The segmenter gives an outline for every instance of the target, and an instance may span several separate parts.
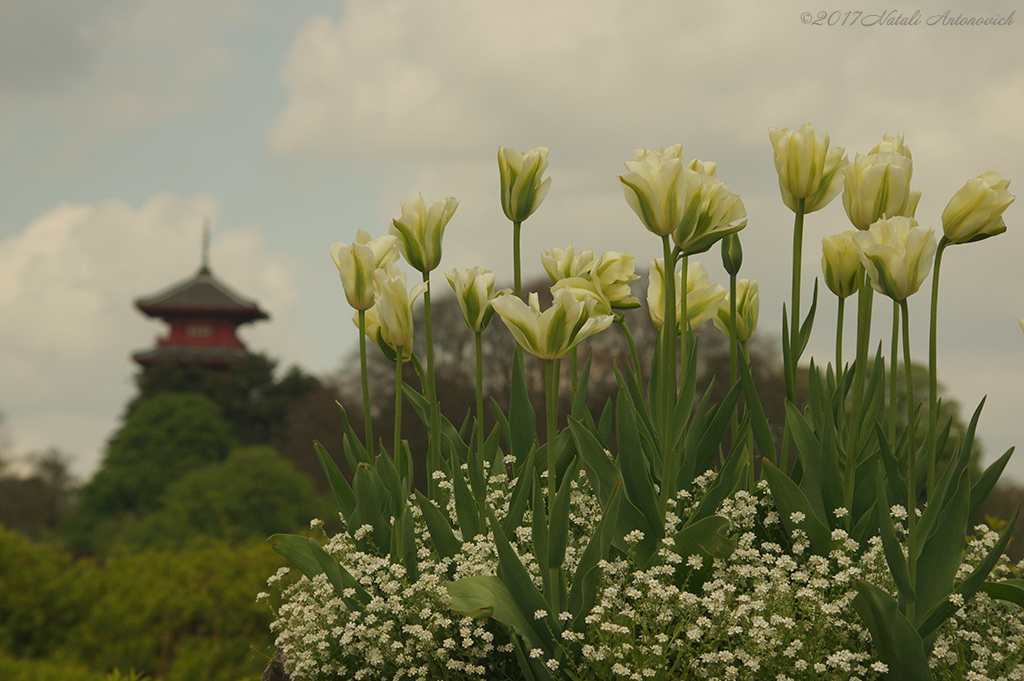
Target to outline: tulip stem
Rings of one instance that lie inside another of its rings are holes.
[[[730,274],[730,290],[729,294],[730,308],[730,323],[729,328],[730,354],[729,358],[730,364],[730,384],[734,385],[738,382],[737,331],[737,279],[736,274]],[[732,410],[731,421],[731,443],[735,446],[739,425],[738,408]]]
[[[670,446],[672,405],[676,391],[676,380],[675,336],[678,325],[678,317],[676,311],[675,265],[674,254],[669,235],[663,236],[664,277],[664,322],[662,327],[663,343],[662,351],[661,414],[663,456],[667,459]]]
[[[482,331],[475,331],[475,338],[476,364],[476,408],[477,414],[478,436],[477,445],[478,443],[478,457],[482,456],[484,441],[483,380],[482,334]]]
[[[642,387],[642,372],[637,349],[634,339],[626,323],[624,314],[614,315],[614,322],[618,325],[625,337],[630,350],[632,363],[637,375],[638,382]]]
[[[432,333],[431,302],[431,293],[429,272],[423,272],[423,280],[426,285],[424,296],[424,309],[425,331],[427,350],[427,374],[426,397],[430,411],[429,448],[427,466],[428,491],[431,499],[436,497],[438,482],[433,479],[433,472],[440,469],[440,425],[439,411],[435,391],[433,338]]]
[[[907,433],[908,455],[908,474],[907,478],[908,496],[907,512],[908,516],[908,562],[910,581],[912,585],[916,583],[916,526],[917,490],[915,421],[910,397],[912,390],[912,371],[909,334],[909,316],[907,300],[904,299],[899,303],[902,309],[903,331],[904,367],[908,395],[907,400],[907,414],[908,418]],[[909,602],[907,616],[913,621],[914,602]]]
[[[858,309],[856,355],[854,365],[854,389],[852,410],[846,456],[844,500],[846,508],[851,509],[853,500],[855,467],[859,450],[860,426],[863,419],[861,412],[869,342],[873,298],[874,290],[870,284],[867,272],[861,268],[858,290]]]
[[[556,484],[554,440],[555,441],[558,407],[559,373],[558,360],[548,359],[545,363],[546,412],[547,430],[546,437],[548,472],[548,500],[549,508],[553,503],[557,489]]]
[[[578,359],[577,352],[578,346],[573,346],[571,353],[571,393],[574,400],[578,389],[579,378],[578,377]]]
[[[932,278],[932,291],[930,317],[929,350],[929,403],[927,441],[926,449],[927,463],[927,497],[930,502],[934,494],[936,469],[938,454],[936,447],[938,412],[937,389],[937,317],[939,286],[939,279],[941,260],[944,249],[951,243],[944,234],[940,239],[936,250]]]
[[[892,344],[890,356],[890,376],[889,441],[894,448],[897,443],[896,437],[898,366],[900,315],[901,310],[899,301],[893,300]],[[910,389],[908,386],[907,395],[907,408],[910,409]]]
[[[795,404],[795,390],[797,370],[799,355],[796,349],[799,344],[800,318],[800,304],[802,261],[802,238],[804,222],[805,198],[799,198],[794,224],[792,279],[792,303],[790,311],[790,363],[791,381],[787,384],[788,390],[787,398]],[[784,452],[786,458],[788,462],[788,452]]]
[[[398,454],[401,438],[401,419],[402,397],[402,367],[403,361],[402,352],[402,348],[396,348],[395,393],[395,412],[394,437],[392,451],[394,460],[398,460]]]
[[[359,332],[359,344],[364,422],[364,433],[365,447],[372,458],[374,454],[374,446],[372,428],[371,406],[369,392],[367,363],[365,310],[358,310]]]
[[[522,298],[521,273],[521,256],[520,243],[521,221],[514,221],[513,226],[513,243],[514,265],[514,292],[517,297]]]
[[[845,298],[839,296],[838,301],[837,324],[836,349],[836,362],[835,369],[837,390],[841,384],[844,371],[842,361],[843,333],[845,311]]]
[[[681,356],[680,360],[681,364],[681,380],[685,382],[685,378],[688,368],[688,363],[689,339],[691,331],[688,316],[688,256],[684,254],[681,260],[681,298],[679,306],[681,310],[681,320],[680,329],[682,336]],[[674,373],[674,356],[673,358],[673,375]],[[675,395],[674,384],[673,385],[673,396]],[[670,402],[670,407],[675,405]]]
[[[800,303],[802,260],[802,241],[805,207],[805,198],[798,198],[794,221],[791,304],[790,310],[789,355],[785,362],[787,373],[786,382],[787,398],[791,403],[796,404],[796,389],[797,367],[799,360],[798,346],[801,345],[799,337],[800,325]],[[780,454],[781,469],[785,472],[789,472],[790,449],[792,436],[788,427],[784,429],[783,443]]]

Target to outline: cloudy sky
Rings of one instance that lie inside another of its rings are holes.
[[[625,203],[617,176],[635,149],[683,144],[685,156],[718,161],[719,177],[744,198],[748,213],[743,276],[761,281],[762,333],[779,335],[782,302],[788,297],[792,217],[779,198],[767,129],[811,122],[851,155],[865,153],[887,133],[906,133],[923,197],[916,217],[937,229],[944,204],[965,181],[992,166],[1011,180],[1011,191],[1024,187],[1024,14],[1005,26],[952,25],[957,16],[1008,18],[1017,7],[1009,2],[881,4],[844,8],[797,1],[712,3],[596,0],[321,0],[260,1],[0,0],[0,412],[15,455],[55,446],[72,456],[79,476],[92,473],[133,389],[132,352],[152,345],[162,326],[138,314],[131,302],[191,274],[198,265],[203,219],[213,220],[212,267],[218,275],[267,309],[273,317],[242,332],[250,347],[318,374],[337,370],[357,340],[327,245],[352,240],[358,228],[382,235],[402,199],[419,191],[429,200],[455,195],[462,202],[447,231],[442,269],[483,264],[509,280],[511,230],[498,205],[497,145],[549,146],[553,191],[523,229],[526,274],[541,274],[540,252],[553,246],[632,251],[644,265],[661,252],[659,240],[645,231]],[[1007,234],[981,243],[948,250],[943,262],[938,377],[968,410],[989,395],[979,431],[989,459],[1024,441],[1024,339],[1017,321],[1024,316],[1024,214],[1019,203],[1006,212]],[[808,218],[805,234],[804,299],[820,269],[820,239],[850,228],[839,200]],[[823,295],[809,352],[826,361],[831,352],[835,302]],[[927,298],[911,298],[914,354],[927,357]],[[889,336],[888,304],[877,304],[874,343]],[[713,279],[726,283],[717,252],[704,257]],[[1024,483],[1024,454],[1010,473]]]

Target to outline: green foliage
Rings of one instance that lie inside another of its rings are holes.
[[[149,546],[183,549],[200,536],[215,537],[227,541],[263,538],[275,533],[295,530],[307,526],[310,518],[330,518],[336,513],[330,500],[317,494],[310,479],[284,460],[269,446],[253,446],[233,450],[227,460],[192,470],[168,486],[161,497],[162,508],[126,528],[120,540],[132,550]]]
[[[110,678],[135,678],[123,670],[133,670],[161,681],[233,681],[257,677],[267,661],[259,655],[272,653],[271,613],[265,604],[253,601],[253,594],[263,589],[266,576],[282,565],[281,559],[266,550],[262,540],[234,547],[224,542],[209,542],[180,551],[152,551],[112,557],[101,566],[91,559],[75,560],[52,545],[33,543],[15,532],[0,531],[0,679],[22,681],[104,681],[104,674],[118,674]]]
[[[99,593],[96,565],[90,560],[76,561],[53,545],[35,544],[21,534],[0,528],[0,651],[23,657],[41,657],[51,655],[65,643],[68,630],[85,617]],[[0,673],[0,678],[12,678]]]
[[[0,677],[6,681],[137,681],[130,677],[106,675],[77,663],[47,659],[20,658],[11,656],[5,653],[0,653]]]
[[[196,393],[204,395],[221,407],[223,417],[229,424],[236,440],[241,444],[272,444],[287,418],[290,405],[297,399],[319,387],[319,381],[294,366],[279,380],[274,379],[275,362],[263,355],[255,354],[226,370],[216,370],[197,364],[155,364],[144,368],[136,377],[139,394],[128,406],[128,419],[147,401],[163,393]]]
[[[160,508],[160,496],[168,486],[191,470],[225,460],[234,442],[230,427],[220,414],[220,408],[206,397],[198,394],[163,393],[139,405],[112,440],[100,468],[91,481],[80,490],[79,509],[69,522],[68,542],[74,549],[88,553],[104,553],[125,521]]]

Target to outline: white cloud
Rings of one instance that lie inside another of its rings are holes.
[[[0,242],[0,362],[0,404],[17,450],[57,446],[77,456],[76,470],[91,470],[104,440],[110,435],[132,390],[132,352],[152,346],[156,336],[165,333],[161,324],[145,319],[132,302],[187,277],[199,266],[201,224],[217,214],[217,201],[209,196],[187,197],[159,195],[137,209],[115,199],[96,205],[61,205],[32,222],[21,234]],[[269,253],[260,235],[250,228],[216,234],[210,247],[213,272],[246,296],[256,299],[273,317],[286,317],[297,302],[297,267],[286,257]],[[288,325],[263,323],[267,328],[244,333],[254,348],[295,349],[297,344],[286,329]],[[81,449],[81,442],[91,442],[88,452]]]
[[[312,19],[297,37],[281,76],[291,98],[270,135],[271,147],[281,155],[330,157],[384,168],[395,200],[381,207],[382,219],[391,218],[399,199],[421,190],[429,199],[453,194],[463,201],[446,237],[444,268],[484,264],[508,276],[509,228],[497,204],[496,145],[550,145],[553,189],[541,210],[524,225],[524,270],[539,275],[538,253],[570,241],[600,249],[632,250],[643,265],[659,250],[625,206],[616,177],[634,146],[657,147],[683,141],[685,154],[719,161],[719,173],[745,200],[751,221],[744,235],[746,276],[761,279],[765,330],[777,329],[777,311],[788,296],[792,215],[780,204],[766,128],[795,127],[810,119],[851,155],[868,150],[885,133],[905,132],[916,161],[915,183],[924,191],[918,218],[936,228],[946,200],[967,180],[992,165],[1009,177],[1024,178],[1024,133],[1018,113],[1024,101],[1024,49],[1009,27],[877,26],[811,26],[800,22],[806,3],[622,3],[611,0],[582,0],[481,3],[470,0],[351,0],[340,19]],[[948,364],[976,348],[981,334],[988,350],[974,357],[978,370],[939,372],[954,396],[984,394],[984,379],[1002,375],[1006,385],[1024,382],[1021,364],[1006,360],[1021,351],[1019,332],[996,320],[1024,316],[1015,301],[1024,293],[1017,262],[1024,236],[1007,233],[994,248],[951,249],[943,279],[940,356]],[[821,236],[849,228],[839,203],[809,218],[804,244],[805,307],[819,266]],[[1001,389],[990,400],[984,436],[994,449],[1019,438],[1019,431],[1003,415],[1018,407],[1021,390]],[[913,306],[916,357],[927,357],[925,299]],[[822,336],[834,322],[834,302],[823,298],[818,318]],[[812,349],[829,357],[831,340],[812,340]],[[722,278],[716,252],[701,258]],[[1005,16],[1012,7],[1002,2],[984,11]],[[885,314],[879,312],[875,336],[886,332]],[[1006,221],[1019,222],[1015,206]]]
[[[235,0],[213,3],[190,0],[173,3],[138,3],[121,0],[95,0],[67,3],[50,0],[15,0],[10,10],[5,6],[0,32],[0,111],[5,113],[0,129],[0,143],[13,144],[13,136],[47,125],[52,154],[59,161],[77,160],[82,151],[109,137],[142,128],[192,110],[208,102],[214,85],[233,68],[233,57],[220,38],[220,32],[246,15],[244,6]]]

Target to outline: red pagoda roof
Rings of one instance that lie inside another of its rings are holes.
[[[230,317],[237,323],[270,318],[255,302],[242,296],[212,274],[208,267],[204,265],[195,275],[150,296],[137,299],[134,304],[144,313],[149,316],[162,318],[199,315],[204,316]]]

